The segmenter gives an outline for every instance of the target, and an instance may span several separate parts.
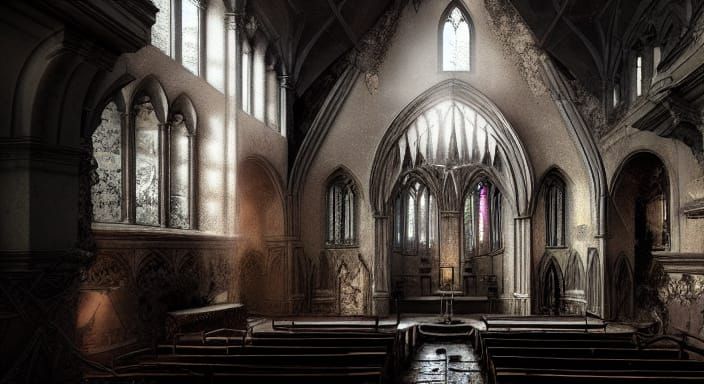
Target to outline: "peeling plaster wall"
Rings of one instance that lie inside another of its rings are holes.
[[[361,183],[360,237],[359,250],[369,265],[373,265],[373,217],[368,197],[370,173],[376,149],[386,130],[398,113],[418,95],[438,82],[455,77],[470,84],[496,103],[515,129],[526,148],[537,179],[554,164],[558,164],[575,184],[571,191],[570,221],[567,227],[587,226],[582,236],[575,236],[575,230],[568,230],[570,237],[567,243],[586,256],[588,246],[593,246],[590,210],[590,192],[584,164],[550,96],[545,92],[535,92],[542,87],[531,86],[534,79],[528,81],[521,75],[525,71],[518,62],[520,53],[531,54],[531,50],[514,51],[504,46],[489,24],[487,10],[481,2],[466,3],[474,24],[475,41],[473,67],[471,73],[445,73],[438,70],[438,34],[439,17],[450,1],[422,2],[418,13],[409,5],[402,13],[397,30],[378,73],[378,93],[370,94],[362,75],[357,81],[320,149],[304,184],[302,204],[302,239],[307,255],[317,255],[324,247],[324,180],[340,165],[347,167]],[[512,262],[507,262],[506,274],[512,274]],[[510,228],[503,236],[512,236]],[[534,248],[534,254],[543,254]],[[537,72],[537,67],[528,69]]]

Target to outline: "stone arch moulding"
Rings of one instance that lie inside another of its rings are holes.
[[[451,79],[442,82],[429,89],[415,99],[398,114],[387,131],[377,149],[373,163],[370,181],[370,200],[374,213],[378,215],[385,214],[385,205],[391,194],[398,173],[390,169],[389,165],[392,155],[396,149],[396,142],[404,133],[409,124],[426,110],[441,101],[449,99],[457,100],[472,107],[489,123],[494,127],[497,133],[497,145],[505,152],[507,164],[505,164],[509,178],[503,185],[506,194],[511,197],[518,217],[529,216],[534,183],[533,176],[533,170],[526,150],[515,131],[503,114],[495,104],[485,96],[465,82],[455,79]]]
[[[543,71],[549,89],[556,106],[565,123],[567,130],[582,158],[589,176],[589,186],[591,194],[591,210],[592,224],[595,230],[595,237],[598,244],[597,248],[598,254],[606,255],[605,239],[607,228],[608,187],[606,173],[602,157],[591,129],[575,104],[573,97],[573,91],[564,75],[550,58],[545,55],[542,59]],[[604,290],[600,291],[599,306],[603,312],[599,314],[604,316]],[[601,281],[605,281],[603,274],[604,268],[601,268]]]
[[[161,123],[163,124],[167,121],[169,102],[165,90],[155,75],[149,75],[142,79],[134,90],[130,98],[130,103],[128,104],[131,108],[138,102],[137,97],[142,94],[150,97],[150,101],[154,108],[154,112]]]
[[[509,280],[513,286],[506,290],[506,311],[518,314],[528,314],[530,310],[530,253],[531,233],[530,204],[534,188],[533,169],[526,150],[515,131],[498,107],[485,96],[465,82],[455,79],[449,79],[430,88],[411,102],[396,116],[377,147],[371,169],[369,198],[375,219],[373,285],[374,313],[378,315],[388,313],[390,284],[389,273],[390,264],[389,252],[390,226],[389,222],[390,206],[389,202],[403,167],[398,165],[398,142],[412,123],[427,110],[444,101],[451,100],[471,108],[491,126],[498,152],[502,153],[503,178],[500,179],[504,194],[514,209],[514,224],[513,275]]]
[[[249,163],[253,164],[261,168],[265,173],[268,180],[272,183],[275,190],[276,196],[281,206],[284,223],[284,232],[287,224],[285,220],[288,220],[286,198],[284,185],[278,172],[267,159],[259,155],[247,155],[243,160],[238,161],[238,175],[240,174],[243,167]]]
[[[198,125],[197,112],[190,98],[184,93],[182,93],[174,100],[169,111],[169,121],[173,120],[175,114],[181,114],[183,117],[187,128],[190,135],[195,135]]]
[[[545,291],[547,284],[548,275],[550,270],[552,266],[557,279],[556,283],[558,292],[555,304],[557,309],[562,313],[562,307],[565,296],[566,285],[565,282],[565,275],[562,270],[558,261],[555,257],[549,253],[545,253],[542,258],[537,271],[538,275],[536,294],[537,311],[544,311],[546,303],[545,299]]]

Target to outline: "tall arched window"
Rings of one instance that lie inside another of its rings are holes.
[[[100,123],[92,135],[93,155],[97,164],[97,182],[92,186],[93,204],[93,219],[97,222],[119,222],[123,220],[123,184],[122,179],[123,157],[123,144],[122,115],[115,102],[110,101],[103,110]]]
[[[502,248],[501,217],[501,192],[487,180],[482,180],[477,183],[467,192],[464,203],[463,221],[464,227],[464,252],[466,261],[472,257],[485,255]]]
[[[160,128],[162,124],[157,117],[149,96],[140,96],[134,106],[135,115],[134,120],[135,186],[135,211],[136,223],[148,225],[159,225],[160,219],[160,173],[161,163]]]
[[[566,198],[565,191],[565,184],[560,178],[551,175],[546,181],[545,196],[546,238],[546,246],[551,247],[561,247],[565,246],[565,202]]]
[[[395,204],[394,235],[394,243],[395,247],[411,253],[427,254],[435,245],[437,237],[437,211],[435,198],[426,186],[416,181],[408,180],[406,184],[398,193]]]
[[[470,71],[471,43],[471,36],[472,32],[471,23],[469,16],[458,3],[453,2],[443,14],[441,21],[441,37],[440,52],[442,71]]]
[[[170,196],[169,227],[176,228],[186,229],[190,228],[191,216],[190,210],[192,169],[191,170],[192,146],[192,133],[188,128],[184,115],[180,113],[174,113],[170,126],[169,154],[170,166],[169,180],[170,182]]]
[[[328,246],[351,246],[357,244],[356,225],[356,186],[352,179],[346,175],[340,174],[332,179],[328,184],[326,201],[327,205],[327,237],[326,242]]]

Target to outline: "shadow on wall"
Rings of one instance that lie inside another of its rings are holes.
[[[249,312],[266,314],[282,312],[281,301],[284,295],[285,267],[285,258],[282,257],[280,241],[284,234],[283,188],[277,173],[265,159],[251,156],[241,163],[239,170],[239,231],[242,237],[238,259],[239,278],[238,285],[240,301],[245,304]]]

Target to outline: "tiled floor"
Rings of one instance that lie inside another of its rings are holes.
[[[408,370],[403,376],[402,382],[406,384],[425,383],[441,384],[448,383],[463,383],[482,384],[483,380],[479,365],[474,351],[469,344],[435,342],[427,343],[420,347],[413,359]]]

